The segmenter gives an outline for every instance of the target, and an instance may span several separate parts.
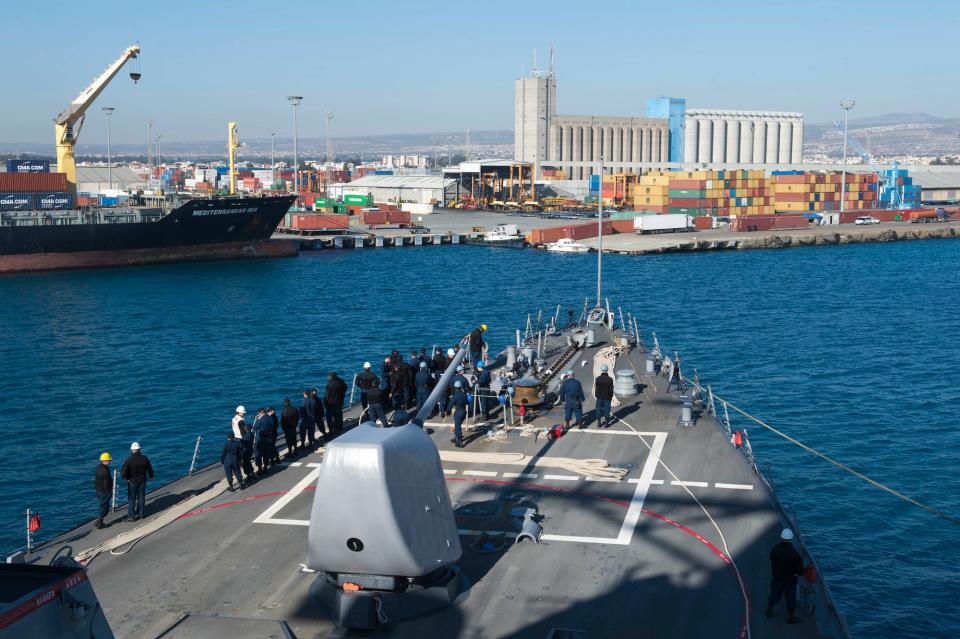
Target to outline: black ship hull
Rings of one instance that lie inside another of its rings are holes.
[[[98,266],[110,266],[249,257],[274,257],[296,255],[297,245],[289,241],[273,242],[269,238],[293,202],[294,196],[191,200],[154,221],[98,223],[65,223],[22,226],[0,226],[0,273]]]

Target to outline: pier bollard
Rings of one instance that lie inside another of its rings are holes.
[[[645,373],[652,376],[655,372],[655,363],[653,355],[648,355],[645,361]]]
[[[614,393],[619,396],[629,396],[636,395],[638,391],[637,387],[638,383],[635,375],[633,369],[621,369],[615,371]]]
[[[689,395],[682,395],[680,399],[682,403],[681,414],[681,426],[693,426],[693,420],[692,416],[693,404]]]
[[[585,346],[590,347],[596,344],[596,336],[594,328],[587,328],[586,332],[585,341]]]

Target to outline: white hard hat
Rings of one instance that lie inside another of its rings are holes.
[[[363,367],[365,369],[370,369],[372,366],[370,362],[369,361],[365,361],[367,362],[364,362]]]
[[[131,451],[136,451],[140,450],[140,446],[138,442],[133,442],[130,447]]]
[[[427,366],[426,362],[420,362],[419,367],[422,368],[427,368]]]
[[[567,377],[573,377],[574,373],[572,370],[568,370],[563,374]]]
[[[794,535],[793,531],[789,528],[784,528],[781,533],[780,539],[784,541],[790,541],[794,540]]]
[[[447,352],[447,356],[452,358],[453,357],[455,356],[455,350],[452,348],[448,348]]]
[[[237,407],[235,412],[243,416],[246,412],[245,407],[242,405],[237,406]]]
[[[464,370],[464,369],[463,365],[458,365],[456,369],[457,372],[463,372]]]

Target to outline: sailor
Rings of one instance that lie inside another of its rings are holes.
[[[439,380],[445,370],[446,360],[440,348],[435,348],[430,367],[436,381],[440,381]]]
[[[675,385],[678,392],[683,392],[682,377],[681,375],[679,355],[675,354],[674,358],[671,363],[668,380],[667,392],[670,391],[671,386]]]
[[[476,362],[476,367],[478,374],[476,381],[476,390],[480,407],[485,421],[490,421],[490,387],[492,380],[492,374],[483,361]]]
[[[482,334],[487,331],[487,324],[480,324],[480,326],[472,330],[469,335],[469,346],[471,361],[475,364],[481,361],[485,345]]]
[[[573,322],[574,314],[574,309],[572,305],[568,305],[567,313],[568,315],[568,324],[569,326],[573,326],[574,320]]]
[[[781,597],[785,594],[786,604],[788,615],[787,622],[792,624],[802,622],[800,618],[795,615],[797,587],[797,579],[804,571],[803,559],[793,546],[794,534],[790,528],[783,528],[779,543],[772,549],[770,556],[772,577],[766,615],[770,619],[774,614],[773,606],[778,603]]]
[[[240,471],[240,460],[242,449],[241,443],[234,436],[232,432],[227,435],[227,440],[221,453],[221,460],[228,483],[228,488],[231,492],[235,490],[233,480],[235,477],[241,489],[245,488]]]
[[[299,442],[300,448],[304,448],[309,435],[309,442],[314,443],[315,413],[315,404],[309,390],[304,390],[302,399],[299,410]]]
[[[368,391],[367,419],[375,423],[382,423],[384,427],[389,427],[383,403],[384,401],[384,390],[379,380],[374,376],[374,382]]]
[[[328,373],[328,380],[326,386],[324,399],[328,428],[331,435],[336,435],[343,431],[343,404],[346,392],[346,383],[336,373],[332,371]]]
[[[322,435],[326,435],[328,432],[327,427],[324,420],[325,416],[323,400],[319,397],[319,388],[314,387],[311,392],[311,397],[314,403],[314,412],[317,429]],[[315,443],[314,439],[311,435],[310,440],[311,446]],[[309,434],[312,435],[313,431]]]
[[[464,389],[464,384],[460,379],[456,379],[453,384],[454,388],[450,405],[454,415],[454,432],[455,436],[451,441],[458,448],[464,448],[462,437],[462,424],[465,418],[468,404],[467,398]]]
[[[112,459],[109,452],[103,452],[100,456],[98,465],[95,470],[95,490],[99,506],[98,517],[96,524],[96,528],[101,529],[105,527],[103,521],[109,512],[110,505],[113,489],[113,478],[109,468],[110,463]]]
[[[255,446],[255,460],[257,469],[256,474],[261,477],[266,474],[272,457],[271,452],[271,433],[273,424],[265,409],[260,408],[255,419],[252,430],[253,430]]]
[[[299,418],[297,410],[293,407],[289,398],[284,398],[284,407],[281,416],[281,427],[283,431],[286,444],[288,449],[285,458],[291,458],[296,450],[296,445],[297,429]]]
[[[387,356],[384,360],[382,370],[381,379],[385,380],[389,378],[390,373],[393,368],[391,357]]]
[[[357,386],[360,390],[360,399],[362,407],[366,408],[368,404],[367,392],[374,384],[378,383],[377,377],[371,370],[372,366],[370,362],[368,361],[363,363],[363,370],[357,377],[356,382]]]
[[[613,389],[614,383],[612,378],[608,375],[609,367],[607,364],[601,364],[601,374],[595,379],[594,390],[594,394],[596,398],[596,403],[595,410],[598,427],[609,427],[611,419],[611,405],[613,397]]]
[[[426,403],[433,385],[433,379],[430,373],[427,363],[424,361],[419,363],[419,370],[416,375],[415,379],[416,391],[416,397],[417,413],[421,410]]]
[[[409,407],[414,396],[415,390],[415,371],[412,365],[401,358],[398,362],[398,368],[400,372],[400,384],[401,408],[405,409]]]
[[[248,483],[252,483],[255,479],[254,471],[252,461],[254,450],[254,435],[250,426],[245,422],[241,422],[240,425],[242,435],[240,439],[241,443],[241,460],[243,472]]]
[[[152,466],[148,458],[141,453],[139,442],[132,442],[131,447],[131,454],[124,463],[121,469],[121,477],[128,482],[128,521],[136,521],[144,516],[146,485],[148,479],[153,479],[154,473]]]
[[[572,416],[576,418],[577,425],[580,429],[584,428],[582,417],[582,403],[585,399],[584,391],[580,382],[574,378],[574,374],[572,370],[567,370],[564,374],[564,380],[560,386],[559,401],[564,403],[564,412],[565,430],[570,428],[570,421]]]
[[[246,413],[244,405],[238,405],[235,411],[235,414],[232,419],[232,429],[236,438],[240,439],[241,433],[238,423],[243,420]]]
[[[392,408],[396,410],[402,407],[404,382],[402,372],[398,362],[390,370],[386,379],[388,383],[388,390],[389,398]]]
[[[271,423],[269,449],[269,459],[272,464],[278,464],[281,462],[277,448],[277,442],[279,434],[279,419],[276,414],[275,409],[271,406],[267,406],[267,416]]]

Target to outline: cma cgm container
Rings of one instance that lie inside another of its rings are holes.
[[[17,210],[31,210],[35,208],[34,203],[35,199],[33,193],[2,193],[0,196],[0,210],[8,211]]]
[[[52,192],[50,193],[43,193],[37,194],[36,201],[37,208],[45,210],[67,210],[73,208],[73,198],[71,194],[67,192]]]
[[[6,162],[6,171],[13,173],[49,173],[50,169],[50,164],[49,160],[24,160],[8,159]]]

